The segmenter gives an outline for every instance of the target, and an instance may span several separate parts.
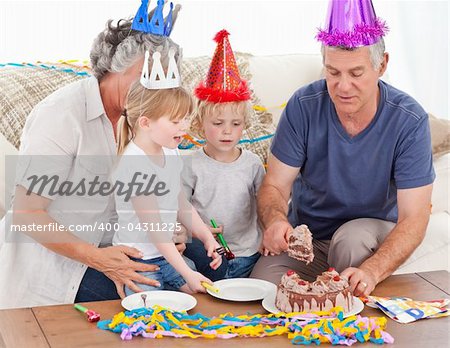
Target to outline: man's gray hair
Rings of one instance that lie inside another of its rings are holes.
[[[373,66],[374,70],[378,70],[380,67],[383,61],[385,50],[385,43],[383,38],[382,38],[374,44],[366,47],[370,48],[369,49],[370,58],[372,66]],[[351,48],[342,46],[330,47],[332,46],[327,46],[328,48],[345,50],[348,51],[352,51],[357,49],[359,48]],[[323,62],[324,64],[325,56],[325,47],[322,43],[321,50]]]
[[[111,19],[107,22],[105,30],[98,35],[94,41],[91,49],[90,56],[91,66],[93,75],[99,80],[109,72],[120,72],[124,71],[133,65],[139,58],[143,56],[146,50],[149,50],[151,56],[157,50],[161,52],[161,57],[168,57],[167,53],[171,47],[175,48],[176,52],[175,58],[179,64],[181,60],[181,56],[180,47],[167,37],[145,33],[131,29],[132,19],[127,20],[119,20],[115,25]],[[163,61],[163,65],[168,63]]]

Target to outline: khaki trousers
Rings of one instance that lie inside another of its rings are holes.
[[[278,285],[283,274],[291,269],[297,272],[304,279],[310,281],[314,281],[317,276],[330,267],[334,267],[339,273],[348,267],[357,267],[375,252],[386,237],[395,226],[393,222],[369,218],[361,218],[349,221],[336,230],[331,240],[313,240],[314,261],[307,265],[303,262],[291,258],[285,253],[275,256],[262,256],[256,264],[250,276],[252,278],[264,279]]]

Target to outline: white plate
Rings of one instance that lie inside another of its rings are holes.
[[[223,300],[236,301],[254,301],[263,299],[270,293],[276,291],[276,285],[264,280],[248,278],[235,278],[233,279],[226,279],[214,282],[214,286],[220,291],[217,293],[207,290],[210,295]]]
[[[156,291],[146,291],[138,293],[133,294],[128,296],[122,300],[121,304],[126,310],[131,310],[144,307],[144,303],[141,295],[144,294],[146,295],[145,303],[147,308],[151,308],[152,306],[157,305],[176,311],[186,311],[191,309],[195,307],[198,301],[192,296],[181,292],[173,291],[158,290]]]
[[[262,306],[269,312],[275,314],[277,314],[281,312],[275,305],[275,303],[276,291],[272,291],[268,296],[264,298],[262,302]],[[347,316],[355,315],[359,313],[364,309],[364,305],[362,301],[358,298],[354,296],[353,297],[353,305],[352,310],[348,312],[344,312],[344,317],[349,317]]]

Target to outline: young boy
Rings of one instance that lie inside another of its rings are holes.
[[[248,277],[260,255],[258,251],[261,243],[261,231],[257,223],[256,202],[256,194],[265,173],[263,166],[258,156],[247,150],[240,149],[237,145],[248,123],[251,112],[250,93],[245,81],[241,80],[234,56],[228,41],[228,32],[221,30],[214,38],[218,45],[211,63],[206,81],[200,83],[194,92],[198,99],[197,110],[191,125],[191,130],[206,140],[206,145],[191,156],[191,165],[185,165],[183,183],[187,197],[205,222],[214,219],[221,228],[211,230],[215,233],[221,231],[231,250],[236,257],[228,262],[225,278]],[[187,245],[185,255],[196,264],[200,273],[210,261],[203,250],[193,238],[193,243]],[[206,275],[216,281],[210,273]]]

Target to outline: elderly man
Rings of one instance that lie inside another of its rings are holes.
[[[366,8],[351,8],[345,15],[353,16],[351,21],[335,14],[343,12],[341,6],[356,5],[351,1],[331,1],[328,29],[319,33],[318,38],[323,44],[322,52],[326,78],[301,88],[290,99],[281,118],[272,144],[267,173],[258,195],[258,214],[264,229],[263,247],[265,256],[260,258],[251,276],[278,283],[283,273],[292,268],[308,281],[331,266],[349,279],[354,295],[369,295],[378,283],[390,275],[407,259],[423,240],[429,218],[432,186],[435,176],[432,164],[432,157],[427,113],[414,99],[379,79],[386,70],[389,58],[382,38],[386,29],[383,23],[376,17],[370,2],[361,2]],[[313,233],[314,261],[308,266],[287,256],[287,239],[294,226],[307,224]],[[372,16],[359,16],[359,11]],[[349,23],[357,23],[354,27],[348,28]]]

